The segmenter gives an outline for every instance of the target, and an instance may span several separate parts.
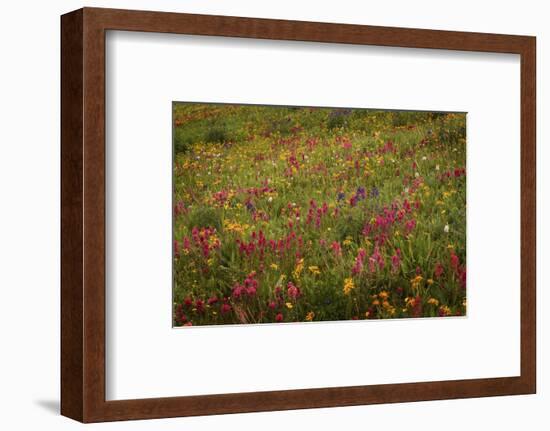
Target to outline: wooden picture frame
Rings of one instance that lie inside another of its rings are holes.
[[[293,21],[90,8],[85,8],[61,16],[61,122],[61,414],[83,422],[92,422],[342,406],[536,393],[536,152],[536,102],[535,75],[536,39],[532,37]],[[341,387],[128,400],[106,401],[105,339],[105,30],[118,30],[335,43],[519,54],[521,59],[521,376],[514,377]]]

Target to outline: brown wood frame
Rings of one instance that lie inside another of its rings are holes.
[[[90,8],[85,8],[61,16],[61,232],[61,414],[83,422],[91,422],[340,406],[536,393],[536,388],[536,172],[536,87],[536,39],[532,37],[293,21]],[[119,30],[336,43],[520,54],[521,60],[521,375],[514,377],[344,387],[111,401],[105,398],[105,30]]]

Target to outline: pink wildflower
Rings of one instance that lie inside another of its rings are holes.
[[[289,282],[287,286],[287,293],[290,298],[295,299],[299,296],[300,292],[298,288],[291,282]]]
[[[392,268],[392,272],[396,273],[397,271],[398,273],[401,263],[401,253],[399,248],[397,248],[394,254],[391,258]]]

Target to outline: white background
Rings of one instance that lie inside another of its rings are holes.
[[[320,387],[515,376],[520,373],[520,291],[519,56],[508,54],[459,53],[455,52],[185,36],[118,32],[107,35],[107,237],[107,328],[107,399],[125,399]],[[258,325],[172,329],[168,319],[171,314],[171,269],[172,171],[171,112],[173,100],[318,106],[366,107],[456,111],[467,112],[468,197],[467,202],[468,316],[464,318],[331,322],[315,324]],[[495,247],[501,240],[505,231],[507,247]],[[507,336],[494,338],[496,328]],[[223,63],[236,65],[221,70]]]
[[[83,426],[57,415],[59,395],[59,67],[59,14],[80,7],[83,3],[66,1],[38,2],[22,1],[3,6],[2,15],[2,63],[0,85],[1,116],[0,139],[2,154],[0,158],[0,177],[2,204],[0,231],[0,268],[2,347],[0,372],[2,413],[0,423],[6,429],[76,429]],[[544,144],[548,137],[548,127],[542,120],[548,116],[549,88],[542,79],[550,70],[547,44],[550,36],[544,2],[526,1],[516,3],[463,1],[449,9],[434,1],[398,1],[368,5],[363,2],[249,1],[144,1],[90,2],[86,5],[170,10],[177,11],[383,25],[523,34],[535,34],[538,38],[538,160],[539,172],[538,217],[539,221],[538,266],[539,383],[537,395],[315,410],[164,420],[87,426],[88,429],[278,429],[335,429],[347,424],[373,428],[442,429],[489,428],[508,429],[546,429],[550,420],[548,412],[550,377],[543,364],[548,360],[549,341],[542,336],[549,329],[550,321],[541,311],[550,305],[544,288],[550,274],[543,264],[548,258],[549,231],[540,221],[549,216],[548,175],[541,168],[550,163],[550,153]]]

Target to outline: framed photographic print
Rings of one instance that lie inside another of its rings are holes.
[[[535,393],[536,387],[535,224],[535,37],[122,10],[86,8],[61,16],[62,127],[61,414],[85,422],[139,419]]]

